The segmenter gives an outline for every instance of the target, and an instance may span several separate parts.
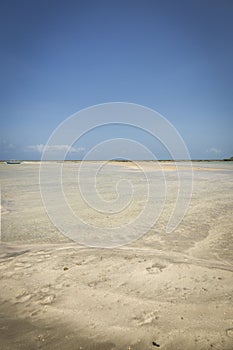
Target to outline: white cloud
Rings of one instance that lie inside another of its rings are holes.
[[[223,152],[219,149],[214,147],[213,147],[210,148],[205,151],[208,153],[217,154],[215,155],[220,154]]]
[[[84,151],[86,149],[83,147],[78,147],[76,148],[69,145],[50,145],[39,144],[35,145],[29,145],[27,148],[27,149],[39,152],[40,153],[44,152],[42,151],[47,151],[56,153],[60,152],[64,152],[80,153]]]
[[[36,152],[42,153],[43,151],[44,146],[43,144],[40,144],[36,145],[31,145],[27,146],[27,150],[38,151]]]

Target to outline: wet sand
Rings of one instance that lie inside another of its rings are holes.
[[[2,242],[0,249],[0,333],[1,349],[52,349],[143,350],[160,348],[170,350],[187,349],[233,349],[233,254],[232,224],[233,164],[229,162],[201,163],[194,163],[194,187],[192,200],[189,209],[180,225],[170,234],[165,234],[165,227],[172,200],[175,180],[175,170],[170,163],[163,163],[169,193],[164,211],[155,226],[144,236],[133,243],[114,249],[88,248],[75,243],[60,233],[47,217],[40,198],[38,174],[39,164],[0,165],[2,200],[2,214],[1,218]],[[131,163],[111,164],[111,172],[123,171],[136,178],[136,184],[140,184],[141,179],[137,169],[129,169]],[[72,202],[73,184],[69,179],[66,185],[68,196]],[[74,170],[75,164],[69,163],[67,171]],[[152,163],[148,164],[148,171],[155,171]],[[108,195],[109,187],[103,190],[104,195]],[[74,202],[74,209],[82,204]],[[184,162],[183,171],[187,170]]]

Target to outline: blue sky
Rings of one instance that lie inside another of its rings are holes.
[[[42,148],[55,128],[69,116],[84,108],[97,104],[116,101],[136,103],[156,110],[170,121],[182,136],[193,159],[221,158],[233,156],[232,132],[233,128],[233,0],[161,0],[147,1],[127,0],[123,1],[25,0],[9,0],[1,2],[0,19],[0,63],[0,116],[1,120],[0,141],[0,159],[18,158],[23,159],[40,159]],[[121,126],[111,127],[109,126],[89,133],[77,142],[75,157],[82,157],[94,144],[113,137],[130,137],[144,144],[159,158],[167,157],[160,145],[143,132]],[[140,154],[135,154],[135,158],[140,158]]]

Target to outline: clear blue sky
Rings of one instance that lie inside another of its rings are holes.
[[[0,89],[0,116],[1,120],[0,141],[0,159],[16,158],[23,159],[39,159],[41,146],[46,143],[53,130],[66,118],[79,110],[98,103],[117,101],[131,102],[147,106],[156,110],[168,119],[177,129],[185,140],[192,158],[221,158],[233,156],[233,16],[233,0],[150,0],[81,1],[67,0],[1,0],[0,19]],[[129,137],[133,131],[120,126],[116,129],[109,127],[84,138],[77,144],[83,153],[96,141],[114,137]],[[134,138],[145,143],[159,158],[164,156],[163,152],[148,138],[135,130]]]

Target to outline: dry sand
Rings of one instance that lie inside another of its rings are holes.
[[[54,349],[91,350],[147,350],[159,348],[168,350],[233,349],[233,225],[232,221],[233,163],[195,163],[193,197],[188,212],[179,227],[170,235],[163,232],[172,198],[168,198],[168,204],[156,225],[145,236],[133,243],[119,248],[111,249],[90,248],[81,246],[62,236],[49,220],[40,200],[38,180],[39,164],[0,165],[2,197],[2,242],[0,249],[0,350]],[[168,163],[167,180],[169,190],[173,189],[174,173]],[[112,171],[116,172],[123,168],[127,171],[127,165],[122,163],[122,167],[112,164]],[[153,170],[153,164],[148,164],[148,171]]]

